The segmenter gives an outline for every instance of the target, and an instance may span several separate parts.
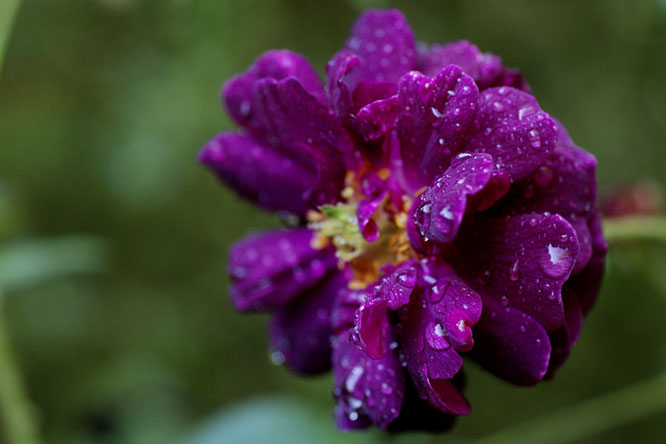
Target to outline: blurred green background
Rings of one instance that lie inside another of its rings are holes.
[[[648,177],[666,186],[666,1],[416,1],[410,2],[274,0],[24,0],[15,19],[0,82],[0,302],[10,338],[44,441],[55,443],[253,443],[469,442],[519,424],[516,437],[533,428],[556,443],[573,430],[576,443],[666,442],[666,409],[650,408],[666,399],[665,384],[623,392],[572,411],[573,406],[653,378],[666,370],[666,250],[656,245],[619,244],[610,254],[607,281],[570,360],[554,380],[529,389],[511,387],[468,364],[468,396],[474,409],[449,435],[388,437],[380,432],[345,434],[333,430],[330,375],[302,380],[269,362],[264,329],[266,316],[236,314],[227,299],[226,251],[230,243],[250,231],[278,225],[276,219],[251,207],[217,184],[193,159],[200,146],[216,132],[233,128],[218,102],[221,83],[269,48],[288,48],[306,55],[321,72],[327,59],[341,46],[356,15],[366,7],[400,7],[421,41],[442,42],[465,38],[503,57],[506,65],[521,68],[543,107],[566,124],[576,142],[596,155],[601,192]],[[586,434],[576,435],[576,429],[598,423]]]

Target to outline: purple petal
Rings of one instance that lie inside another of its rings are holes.
[[[482,307],[481,298],[462,281],[451,267],[439,260],[422,260],[421,264],[423,268],[423,280],[422,284],[429,285],[428,296],[433,313],[444,319],[442,325],[447,340],[456,350],[466,352],[472,348],[473,344],[472,331],[471,327],[477,323],[481,315]],[[435,330],[429,330],[429,334],[435,333]]]
[[[556,370],[566,361],[578,339],[582,325],[583,319],[583,314],[580,305],[576,296],[565,289],[563,292],[563,297],[565,313],[565,322],[561,327],[553,332],[549,332],[552,351],[548,369],[545,378],[549,379],[553,377]]]
[[[212,139],[203,147],[198,156],[198,161],[210,168],[221,180],[245,198],[265,209],[275,211],[286,211],[303,217],[312,206],[306,199],[317,181],[315,159],[306,152],[303,153],[302,158],[296,161],[280,152],[259,142],[251,136],[238,133],[221,133]]]
[[[280,80],[290,77],[297,79],[306,91],[323,103],[326,100],[321,80],[305,57],[287,50],[271,50],[261,55],[246,72],[236,76],[225,83],[223,90],[223,99],[232,118],[241,126],[249,126],[255,112],[252,105],[253,99],[253,89],[256,81],[265,78]]]
[[[416,285],[418,277],[417,265],[412,261],[407,261],[385,276],[374,286],[365,292],[365,299],[358,309],[354,320],[355,326],[352,338],[355,345],[363,349],[372,359],[378,359],[384,356],[388,350],[388,338],[391,327],[387,315],[387,309],[397,310],[407,304]]]
[[[529,88],[519,71],[503,67],[500,58],[490,53],[483,53],[472,43],[463,40],[445,45],[433,45],[429,48],[425,47],[419,49],[419,70],[429,76],[433,76],[446,66],[452,64],[458,65],[470,76],[475,80],[480,90],[497,86],[509,86],[529,92]]]
[[[331,318],[331,311],[340,291],[346,290],[347,281],[342,273],[336,273],[323,280],[320,284],[306,292],[293,302],[277,310],[271,320],[269,331],[270,342],[272,347],[279,356],[284,358],[286,365],[294,371],[305,374],[315,374],[323,372],[329,369],[331,365],[331,352],[330,337],[332,333]]]
[[[474,329],[475,346],[471,353],[474,359],[486,369],[501,378],[518,385],[533,385],[540,381],[547,371],[551,350],[548,334],[541,324],[528,315],[517,309],[503,306],[492,298],[484,298],[483,303],[484,307],[481,319]]]
[[[393,420],[399,416],[403,400],[404,386],[405,382],[404,373],[396,354],[392,351],[379,360],[371,359],[362,351],[352,346],[348,341],[349,330],[343,331],[333,340],[333,365],[335,388],[335,397],[338,403],[335,412],[336,422],[339,429],[346,430],[367,427],[371,422],[382,428],[386,428]]]
[[[538,213],[546,211],[559,214],[569,221],[576,230],[580,250],[573,273],[575,274],[582,270],[592,256],[592,240],[589,232],[588,221],[595,208],[597,190],[595,174],[596,161],[594,157],[573,144],[564,128],[560,126],[559,138],[556,148],[547,161],[529,176],[514,185],[510,193],[501,203],[499,212],[503,214]]]
[[[383,180],[382,181],[376,173],[366,173],[361,180],[361,190],[367,197],[359,202],[357,210],[357,220],[359,228],[363,236],[368,242],[372,242],[376,241],[379,235],[379,231],[375,222],[372,218],[376,211],[381,206],[388,194],[388,190]]]
[[[430,184],[434,177],[444,171],[449,165],[450,158],[460,151],[467,131],[475,117],[478,97],[478,90],[473,80],[462,72],[460,68],[450,64],[432,79],[417,72],[410,72],[401,79],[399,85],[399,95],[401,100],[402,110],[398,124],[400,147],[399,158],[403,171],[406,188],[413,191]]]
[[[373,102],[387,99],[397,94],[397,84],[393,82],[367,82],[363,81],[357,86],[352,95],[353,105],[354,103],[354,109],[358,110]]]
[[[436,265],[428,264],[428,273],[424,275],[423,287],[413,293],[409,304],[400,311],[400,348],[410,374],[421,397],[428,400],[432,406],[444,412],[461,415],[469,413],[469,405],[450,380],[458,373],[462,366],[462,359],[456,351],[455,347],[465,350],[470,350],[473,344],[470,327],[477,322],[481,313],[481,298],[458,278],[451,268],[442,263]]]
[[[318,181],[308,199],[315,205],[334,202],[338,199],[344,180],[344,172],[343,153],[351,148],[347,134],[342,130],[340,122],[327,108],[306,92],[300,84],[292,77],[278,82],[272,79],[263,79],[256,83],[255,90],[256,123],[251,130],[255,136],[270,146],[296,159],[302,158],[306,152],[316,159]]]
[[[313,249],[310,244],[314,233],[307,228],[296,228],[298,229],[269,231],[247,237],[231,247],[229,254],[229,273],[232,279],[230,295],[236,308],[243,311],[273,309],[280,308],[293,300],[303,292],[317,285],[326,274],[337,269],[337,261],[333,248]]]
[[[510,87],[486,89],[480,96],[477,115],[474,124],[477,131],[468,142],[465,148],[466,151],[486,152],[492,155],[501,170],[506,171],[514,182],[524,178],[546,162],[554,150],[558,135],[558,124],[542,110],[533,96]]]
[[[542,324],[549,330],[557,329],[565,320],[560,289],[569,277],[578,255],[578,242],[574,228],[559,215],[532,214],[499,218],[488,218],[478,217],[467,230],[459,235],[455,250],[450,253],[453,259],[449,261],[460,275],[482,295],[492,298],[506,306],[519,309]]]
[[[402,408],[400,416],[389,425],[388,430],[391,432],[416,431],[437,432],[443,432],[448,430],[455,424],[456,415],[446,414],[439,410],[432,407],[427,400],[421,399],[413,383],[408,379],[406,386]],[[462,390],[459,380],[463,374],[461,370],[453,381],[459,390]]]
[[[400,112],[400,101],[398,96],[395,95],[388,98],[371,102],[364,106],[359,110],[353,123],[356,130],[366,141],[378,139],[394,127],[398,120]]]
[[[344,80],[345,76],[360,63],[360,59],[351,51],[344,49],[336,54],[326,65],[327,87],[327,93],[329,101],[337,115],[341,118],[346,119],[355,112],[355,107],[352,101],[352,96],[349,88],[347,84]]]
[[[592,241],[592,256],[583,270],[570,278],[566,285],[576,296],[581,306],[584,315],[586,315],[594,304],[600,288],[603,278],[605,266],[605,258],[608,248],[603,236],[600,213],[596,212],[592,215],[589,225],[590,234]]]
[[[349,72],[346,78],[346,82],[353,91],[361,81],[395,83],[406,72],[415,68],[417,56],[414,36],[403,14],[397,10],[367,10],[357,20],[353,26],[346,47],[358,55],[360,62],[357,68]]]
[[[493,160],[490,155],[478,153],[474,154],[462,153],[455,158],[449,168],[437,178],[433,182],[420,197],[414,215],[413,223],[415,223],[424,241],[433,241],[439,243],[448,243],[454,240],[458,233],[459,228],[466,213],[469,199],[483,190],[490,180],[492,172]]]

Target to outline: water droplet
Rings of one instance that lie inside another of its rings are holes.
[[[563,277],[570,271],[573,264],[574,257],[570,250],[566,248],[561,248],[548,243],[546,252],[542,256],[539,262],[542,270],[547,276],[558,279]]]
[[[536,129],[532,129],[529,133],[529,135],[530,145],[534,148],[539,148],[541,145],[541,138],[539,133]]]
[[[449,207],[448,205],[442,209],[439,214],[444,218],[448,220],[453,220],[453,214],[450,209],[450,205]]]
[[[519,262],[517,259],[512,266],[509,274],[510,276],[511,281],[517,281],[519,277]]]
[[[444,114],[434,107],[431,107],[431,111],[434,116],[439,119],[444,117]]]
[[[251,106],[249,101],[248,100],[244,100],[240,102],[240,107],[239,111],[243,117],[248,117],[250,113],[251,109]]]
[[[417,276],[414,270],[407,270],[402,272],[397,276],[396,280],[401,286],[409,288],[413,288],[416,284],[416,280]]]
[[[499,112],[503,111],[504,109],[504,105],[500,102],[494,102],[492,105],[494,111]]]
[[[349,375],[345,381],[345,387],[348,392],[353,392],[359,380],[364,372],[364,368],[360,366],[356,366],[352,368],[352,369]]]
[[[282,365],[285,361],[285,354],[280,351],[273,351],[270,356],[271,362],[275,365]]]

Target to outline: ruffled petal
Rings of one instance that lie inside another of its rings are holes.
[[[398,120],[400,112],[400,101],[398,96],[396,95],[387,98],[374,101],[369,103],[361,108],[358,112],[353,122],[354,127],[359,134],[367,141],[375,140],[384,135],[395,126]]]
[[[595,174],[596,161],[594,156],[574,145],[565,129],[559,123],[559,138],[554,152],[549,156],[548,160],[529,176],[514,185],[506,198],[502,200],[496,213],[509,214],[550,212],[559,214],[569,221],[576,230],[579,243],[579,253],[573,273],[574,275],[583,269],[592,255],[592,241],[587,223],[595,208],[597,189]]]
[[[338,428],[345,430],[365,428],[372,423],[384,428],[400,415],[404,394],[405,378],[404,373],[394,348],[389,346],[394,340],[393,335],[390,331],[385,338],[385,347],[392,349],[379,359],[372,359],[363,351],[353,346],[349,341],[353,319],[352,313],[358,309],[360,301],[367,296],[363,291],[347,291],[342,294],[334,307],[333,320],[335,335],[333,342],[333,369],[335,388],[334,394],[337,404],[334,414]]]
[[[565,323],[558,329],[549,333],[552,350],[548,370],[545,376],[546,380],[552,378],[555,372],[566,360],[569,356],[573,347],[577,342],[583,322],[583,314],[580,305],[576,296],[565,288],[563,291],[563,298],[565,314]]]
[[[231,277],[230,296],[236,308],[243,311],[268,310],[280,308],[293,300],[303,292],[314,287],[330,272],[337,269],[337,260],[333,248],[313,249],[310,244],[314,233],[305,227],[289,230],[281,230],[269,231],[250,236],[233,245],[229,253],[229,273]]]
[[[592,256],[583,270],[569,279],[565,286],[572,291],[576,296],[581,306],[583,314],[586,316],[594,304],[603,280],[605,265],[605,258],[608,248],[603,236],[600,213],[596,212],[592,215],[588,226],[592,243]]]
[[[295,78],[307,92],[323,103],[325,99],[324,89],[320,78],[305,57],[287,50],[271,50],[261,55],[246,72],[238,75],[226,82],[223,88],[222,95],[223,100],[231,117],[241,126],[250,127],[255,113],[253,105],[253,89],[257,80],[268,78],[280,80],[290,77]]]
[[[341,128],[340,121],[323,105],[305,91],[298,81],[291,77],[278,82],[273,79],[263,79],[256,83],[254,101],[257,116],[255,124],[251,131],[259,140],[295,159],[300,159],[308,154],[315,159],[315,165],[318,180],[307,199],[315,206],[334,202],[338,199],[344,180],[344,169],[343,154],[351,149],[351,143],[347,135]]]
[[[388,430],[392,432],[414,431],[437,432],[443,432],[449,430],[454,424],[457,417],[454,415],[445,413],[440,410],[433,408],[428,401],[421,398],[418,393],[412,381],[408,379],[406,385],[403,404],[400,416],[389,425]],[[458,390],[462,390],[462,379],[463,373],[461,370],[453,380]]]
[[[565,321],[561,292],[562,287],[569,277],[574,266],[579,249],[575,229],[560,215],[532,214],[499,218],[487,218],[479,217],[462,233],[451,252],[450,262],[465,280],[483,295],[494,299],[502,305],[518,309],[542,324],[549,330],[557,329]]]
[[[473,80],[462,72],[460,68],[454,65],[449,65],[431,79],[417,72],[410,72],[401,79],[399,85],[399,92],[402,108],[397,128],[399,137],[399,153],[393,155],[399,159],[398,164],[401,168],[395,173],[402,176],[405,188],[413,192],[424,186],[429,185],[433,178],[448,168],[451,157],[460,151],[468,130],[475,117],[478,98],[478,90]]]
[[[328,62],[326,66],[327,86],[326,90],[329,101],[333,109],[339,117],[346,119],[354,113],[355,109],[350,88],[344,80],[346,75],[360,63],[359,57],[350,50],[344,49],[334,55],[334,57]]]
[[[403,370],[397,357],[393,351],[382,358],[375,360],[370,358],[362,351],[349,344],[347,330],[335,338],[333,345],[333,365],[335,389],[335,397],[337,401],[335,412],[336,423],[340,429],[347,430],[366,427],[371,422],[382,428],[386,428],[400,413],[403,400],[405,379]]]
[[[379,235],[379,231],[376,223],[373,219],[374,214],[384,201],[388,194],[388,190],[384,181],[374,172],[370,172],[363,175],[361,179],[361,192],[368,197],[359,202],[356,214],[358,226],[364,238],[369,242],[373,242],[377,240]]]
[[[474,45],[467,41],[463,40],[444,45],[435,45],[419,48],[419,70],[428,76],[433,76],[447,65],[454,64],[459,66],[470,76],[475,80],[480,90],[498,86],[510,86],[528,92],[529,88],[520,72],[516,70],[503,67],[500,57],[490,53],[483,53]]]
[[[415,68],[417,57],[415,38],[411,29],[402,13],[397,10],[366,10],[357,20],[353,26],[346,47],[357,55],[360,61],[358,67],[348,73],[346,81],[352,91],[361,81],[376,82],[388,82],[395,83],[406,72]]]
[[[474,329],[475,346],[471,353],[472,357],[486,369],[502,379],[517,385],[533,385],[540,381],[546,373],[551,353],[551,347],[548,334],[541,324],[528,315],[517,309],[503,306],[492,298],[484,297],[483,302],[484,307],[481,319]]]
[[[468,152],[485,152],[491,154],[497,163],[498,169],[506,172],[514,182],[527,176],[548,160],[550,154],[554,151],[558,136],[558,124],[542,110],[534,97],[526,93],[510,87],[485,89],[480,96],[477,114],[473,126],[476,130],[471,136],[465,148]]]
[[[414,261],[407,261],[391,272],[386,274],[375,286],[368,289],[364,292],[364,299],[355,316],[352,343],[363,350],[373,359],[379,359],[387,353],[389,343],[387,339],[390,335],[391,326],[387,314],[388,309],[397,310],[407,304],[416,285],[420,269]]]
[[[238,133],[221,133],[212,139],[203,147],[198,156],[198,161],[205,165],[220,179],[244,198],[265,209],[273,211],[285,211],[303,217],[313,205],[307,199],[318,180],[314,157],[305,152],[300,160],[296,161],[277,150],[261,143],[251,136]]]
[[[418,291],[414,292],[408,305],[400,310],[399,343],[403,359],[421,397],[428,400],[432,406],[446,413],[461,415],[469,413],[469,404],[450,380],[458,373],[462,366],[462,359],[455,349],[467,351],[471,349],[473,344],[471,327],[478,321],[481,314],[481,298],[460,279],[450,267],[437,261],[427,261],[424,265],[423,281]]]
[[[270,343],[273,349],[289,368],[296,372],[306,374],[317,374],[328,370],[331,366],[331,351],[330,338],[333,332],[331,324],[331,312],[340,292],[346,290],[347,281],[342,273],[336,273],[325,278],[315,287],[307,291],[296,300],[277,310],[271,320],[269,330]]]
[[[456,156],[447,170],[438,177],[432,183],[420,197],[414,215],[414,219],[407,223],[415,223],[422,240],[426,242],[430,241],[443,244],[452,242],[456,237],[460,226],[466,213],[469,199],[483,190],[489,182],[492,174],[493,160],[490,155],[479,153],[473,154],[463,153]],[[474,211],[474,204],[469,210]]]

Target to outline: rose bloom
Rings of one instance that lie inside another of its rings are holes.
[[[419,45],[401,12],[369,10],[358,17],[344,48],[327,63],[324,83],[304,57],[285,50],[267,51],[248,70],[225,83],[221,98],[240,131],[219,133],[205,145],[197,158],[241,196],[261,207],[279,214],[287,227],[249,236],[230,248],[231,300],[240,311],[271,311],[269,334],[273,360],[301,374],[317,374],[333,368],[336,425],[343,431],[374,425],[392,430],[416,429],[442,430],[451,426],[456,415],[466,415],[471,408],[462,393],[464,354],[497,376],[517,385],[532,385],[555,374],[578,339],[582,321],[594,303],[602,276],[606,249],[596,205],[595,157],[574,144],[562,125],[541,109],[519,72],[504,67],[497,56],[483,52],[467,41],[431,46]]]

